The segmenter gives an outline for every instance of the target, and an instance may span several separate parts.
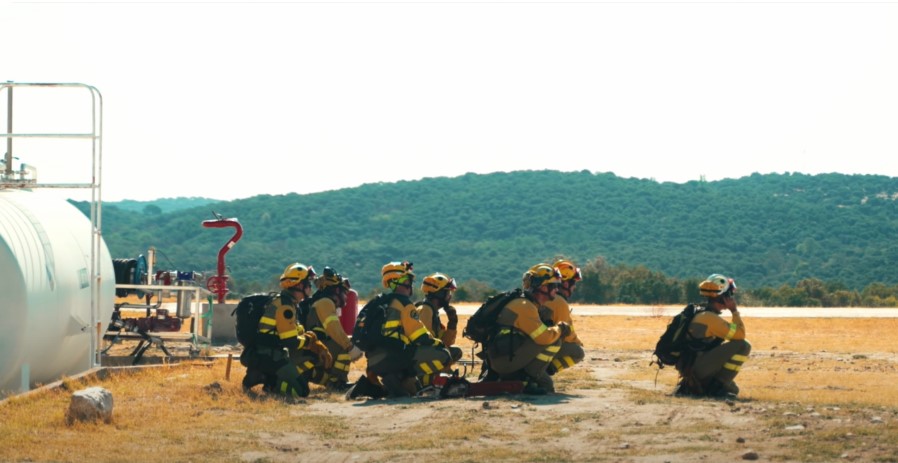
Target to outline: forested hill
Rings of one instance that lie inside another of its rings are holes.
[[[738,179],[680,184],[621,178],[607,173],[540,171],[522,171],[364,185],[359,187],[312,194],[266,195],[168,212],[129,212],[109,205],[103,209],[104,236],[114,258],[134,258],[153,246],[160,252],[157,268],[214,272],[218,251],[235,230],[202,228],[201,221],[213,219],[212,211],[240,220],[245,235],[226,256],[234,292],[269,289],[285,266],[295,260],[322,268],[327,264],[347,276],[362,295],[379,286],[381,265],[392,260],[414,261],[417,273],[446,272],[463,282],[473,279],[499,289],[518,286],[522,272],[534,264],[562,254],[584,265],[601,257],[609,264],[643,266],[676,278],[702,278],[713,271],[733,276],[744,288],[777,287],[808,278],[839,282],[857,290],[873,282],[898,284],[898,178],[864,175],[756,174]]]

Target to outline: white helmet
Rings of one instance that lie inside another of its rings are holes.
[[[729,295],[734,294],[737,288],[733,279],[720,274],[712,274],[707,279],[700,283],[699,287],[701,295],[706,297],[713,298],[725,295]]]

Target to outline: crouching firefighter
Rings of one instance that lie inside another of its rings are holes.
[[[704,310],[699,311],[692,320],[687,330],[696,351],[692,362],[684,361],[677,363],[677,369],[682,377],[675,393],[679,395],[690,395],[714,397],[735,397],[740,391],[734,380],[751,351],[751,345],[746,339],[745,327],[738,310],[735,298],[736,286],[733,279],[717,274],[712,274],[699,285],[700,294],[708,299]],[[720,316],[723,310],[729,310],[731,317],[729,321]]]
[[[547,369],[549,375],[553,375],[563,370],[570,368],[579,363],[585,358],[583,343],[576,334],[573,323],[569,302],[578,281],[582,280],[581,270],[568,260],[559,260],[552,266],[559,271],[561,280],[559,284],[556,297],[545,302],[544,306],[540,308],[541,313],[545,313],[546,324],[552,326],[563,322],[569,325],[570,333],[564,337],[560,350]]]
[[[347,382],[351,362],[360,358],[363,353],[359,348],[353,345],[343,328],[337,315],[337,308],[345,306],[347,294],[350,288],[350,281],[329,267],[325,267],[322,274],[315,281],[317,290],[311,299],[304,301],[309,307],[305,325],[306,329],[314,332],[319,340],[325,344],[334,360],[332,367],[328,369],[315,369],[312,382],[325,386],[329,390],[344,392],[353,384]]]
[[[463,352],[461,348],[455,345],[458,331],[458,317],[456,308],[450,304],[452,299],[453,293],[457,288],[455,279],[441,273],[434,273],[424,278],[421,287],[424,296],[423,300],[416,303],[419,318],[432,337],[440,340],[449,351],[451,355],[450,363],[445,366],[443,371],[448,372],[453,364],[462,358]],[[429,374],[422,377],[422,386],[432,385],[434,374]],[[447,321],[445,325],[440,321],[440,309],[446,313]]]
[[[433,338],[419,319],[417,311],[411,299],[415,275],[410,262],[390,262],[382,267],[382,284],[390,293],[378,295],[376,299],[385,301],[384,322],[377,327],[384,341],[365,352],[368,361],[367,376],[363,374],[345,396],[349,399],[360,397],[405,397],[412,396],[422,389],[421,381],[425,376],[437,374],[450,363],[450,354],[441,341]]]
[[[520,380],[526,382],[523,392],[529,394],[543,394],[555,392],[553,380],[547,372],[547,368],[559,352],[564,338],[570,335],[570,326],[563,321],[549,328],[540,318],[539,307],[555,296],[561,279],[558,270],[547,264],[537,264],[524,273],[522,281],[524,291],[501,308],[497,318],[497,333],[485,346],[486,359],[484,380]]]
[[[261,383],[266,391],[282,395],[292,399],[309,396],[309,372],[316,364],[329,365],[332,361],[327,349],[312,332],[305,332],[304,328],[296,322],[297,304],[311,293],[311,280],[316,275],[313,268],[296,262],[287,267],[280,278],[281,292],[268,302],[258,324],[257,345],[246,360],[248,367],[247,376],[243,381],[243,387],[248,388]]]

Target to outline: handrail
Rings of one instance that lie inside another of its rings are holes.
[[[102,96],[98,89],[92,86],[80,83],[23,83],[9,81],[0,83],[0,92],[7,91],[7,122],[6,133],[0,133],[0,138],[5,138],[7,147],[4,159],[4,168],[0,173],[0,189],[71,188],[91,188],[90,216],[91,236],[90,265],[91,299],[91,327],[98,328],[89,330],[92,334],[90,352],[94,353],[90,362],[91,367],[100,366],[101,360],[100,305],[100,292],[102,280],[101,270],[102,228],[102,117],[103,105]],[[62,88],[85,89],[90,93],[90,123],[91,131],[84,133],[17,133],[13,131],[14,99],[13,88]],[[91,181],[87,183],[51,183],[43,184],[14,179],[13,160],[13,140],[22,138],[41,138],[46,139],[63,138],[86,139],[91,141]]]

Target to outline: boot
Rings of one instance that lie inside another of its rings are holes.
[[[348,389],[345,396],[346,400],[353,400],[359,397],[369,397],[375,399],[379,399],[386,396],[386,392],[381,387],[370,382],[366,376],[362,375],[357,382]]]
[[[399,375],[393,374],[382,376],[382,381],[388,397],[392,398],[403,397],[407,397],[411,396],[408,390],[404,387],[403,380]]]
[[[734,381],[730,381],[725,383],[724,382],[723,388],[729,393],[733,395],[738,395],[740,390],[739,388]]]
[[[344,393],[354,386],[354,383],[350,383],[346,381],[339,378],[334,377],[327,381],[325,386],[327,390],[332,391]]]
[[[545,391],[550,394],[555,393],[554,382],[550,376],[546,375],[542,375],[533,379],[537,386]]]
[[[713,398],[730,399],[735,398],[736,394],[732,393],[727,389],[727,385],[715,377],[711,379],[707,386],[704,388],[705,396]],[[734,382],[732,386],[735,386]],[[736,389],[738,392],[738,387]]]
[[[246,374],[242,381],[242,386],[245,391],[249,391],[255,386],[261,384],[265,384],[267,379],[265,375],[260,371],[255,369],[247,369]]]
[[[546,395],[547,391],[539,386],[533,381],[528,381],[523,389],[522,393],[528,395]]]
[[[408,394],[412,396],[416,395],[421,388],[418,382],[416,377],[406,377],[401,381],[401,385],[404,390]]]

